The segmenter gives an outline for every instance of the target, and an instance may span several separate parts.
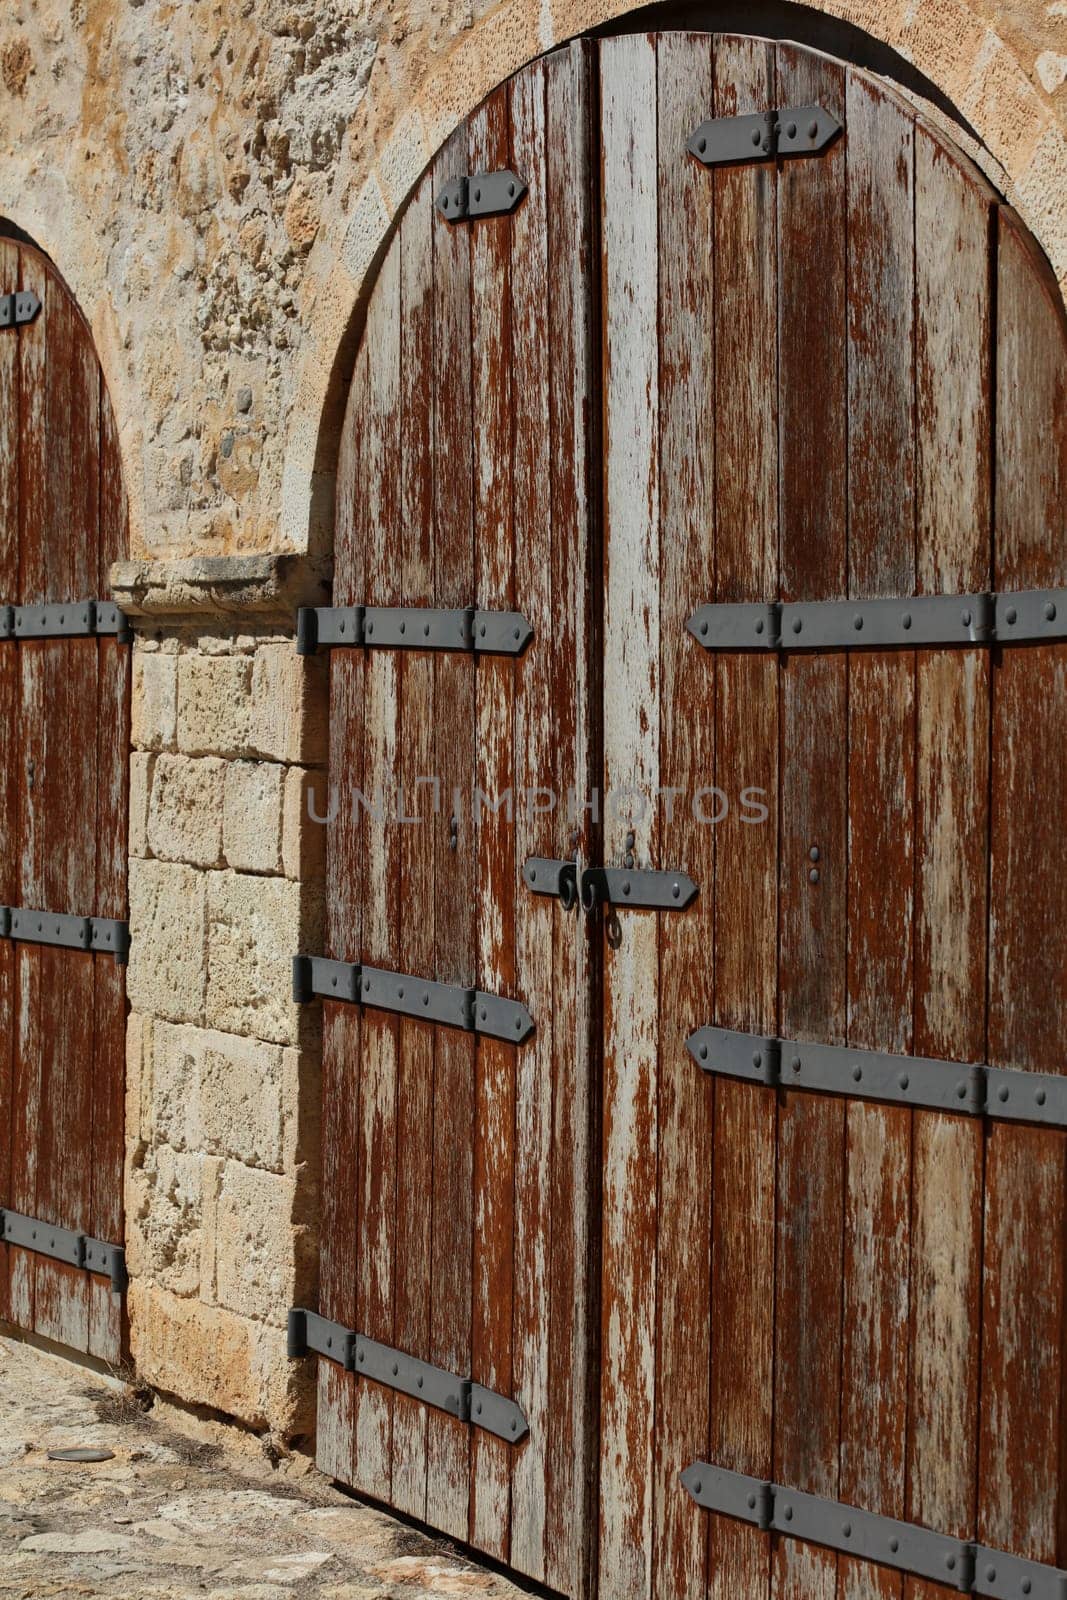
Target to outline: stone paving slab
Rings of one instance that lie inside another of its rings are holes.
[[[43,1350],[0,1336],[0,1596],[17,1600],[44,1600],[53,1596],[141,1600],[145,1595],[194,1600],[418,1600],[442,1596],[468,1596],[475,1600],[519,1600],[520,1591],[498,1574],[479,1568],[444,1540],[436,1540],[340,1492],[301,1455],[281,1456],[264,1441],[225,1424],[200,1419]],[[77,1465],[48,1460],[48,1450],[74,1447],[111,1450],[113,1460]]]

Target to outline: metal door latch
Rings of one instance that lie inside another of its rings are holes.
[[[558,896],[565,910],[570,910],[580,900],[585,912],[592,912],[600,905],[625,906],[638,909],[681,910],[688,906],[698,893],[698,886],[686,873],[620,868],[586,867],[578,881],[576,862],[533,857],[526,861],[523,871],[524,880],[534,893]]]
[[[41,300],[33,290],[24,290],[0,295],[0,329],[31,323],[41,310]]]
[[[490,216],[505,215],[513,212],[527,191],[527,185],[511,169],[456,177],[444,185],[437,195],[435,204],[440,215],[452,223]]]
[[[712,166],[772,158],[811,155],[821,152],[842,130],[842,123],[833,115],[817,104],[738,116],[710,119],[699,125],[687,142],[687,150],[706,166]]]

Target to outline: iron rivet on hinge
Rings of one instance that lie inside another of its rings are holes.
[[[971,625],[972,617],[970,610],[965,610],[961,616],[961,621],[964,627],[968,627]]]
[[[863,627],[863,618],[861,614],[856,614],[853,620],[853,626],[855,630],[860,631]]]
[[[1006,620],[1009,625],[1013,625],[1017,619],[1017,611],[1015,607],[1010,607],[1006,613]]]
[[[793,624],[793,633],[799,634],[802,629],[802,621],[799,617],[794,619]]]
[[[1050,602],[1045,606],[1044,613],[1046,620],[1051,621],[1056,619],[1057,611],[1055,604]]]

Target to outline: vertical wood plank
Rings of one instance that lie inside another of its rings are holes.
[[[839,140],[817,161],[784,162],[779,177],[779,420],[781,597],[842,598],[846,590],[846,376],[845,147]],[[826,1098],[785,1093],[779,1109],[775,1304],[774,1477],[784,1483],[835,1498],[838,1484],[841,1342],[844,1110]],[[779,1023],[782,1036],[842,1041],[846,1023],[847,683],[843,657],[786,658],[781,673],[781,819]],[[777,52],[778,104],[821,104],[843,120],[845,87],[841,68],[784,44]],[[773,1553],[772,1594],[819,1600],[836,1592],[836,1559],[825,1551],[787,1551],[785,1541]]]
[[[990,584],[992,373],[990,239],[991,194],[917,121],[915,131],[917,591],[935,593],[982,591]],[[914,1047],[917,1053],[965,1061],[985,1058],[990,655],[984,651],[931,651],[918,654],[916,692],[916,883]],[[982,1127],[966,1119],[916,1111],[913,1120],[911,1229],[912,1237],[906,1517],[960,1537],[974,1534],[981,1253]],[[912,1578],[905,1585],[906,1600],[932,1600],[946,1591]]]
[[[0,579],[0,598],[15,600],[19,591],[19,345],[17,335],[0,342]],[[0,722],[5,760],[0,785],[0,893],[5,904],[13,904],[17,895],[19,730],[18,725],[18,662],[15,648],[0,652]],[[14,1205],[12,1190],[13,1144],[17,1120],[15,1043],[16,1033],[15,948],[4,940],[0,958],[0,1205]],[[0,1321],[16,1321],[9,1281],[13,1263],[21,1254],[0,1243]],[[19,276],[19,251],[13,243],[0,239],[0,282],[14,286]]]
[[[854,598],[915,592],[914,120],[867,78],[849,71],[846,91],[848,284],[848,531],[849,595]],[[903,1513],[908,1371],[907,1343],[911,1156],[911,1113],[904,1108],[876,1106],[856,1100],[846,1110],[840,1498],[898,1518]],[[858,652],[848,658],[848,1040],[866,1048],[906,1052],[912,1039],[915,755],[915,664],[912,652]],[[837,1590],[842,1597],[877,1594],[889,1599],[902,1593],[902,1576],[841,1557]]]
[[[683,1041],[712,1014],[714,905],[714,829],[695,820],[690,798],[714,771],[714,717],[693,712],[712,704],[713,665],[684,630],[688,615],[714,584],[715,431],[709,424],[709,403],[714,395],[713,183],[709,173],[684,154],[687,136],[707,113],[713,94],[711,39],[707,35],[663,34],[657,39],[659,336],[660,783],[671,800],[659,820],[662,863],[689,873],[701,892],[684,914],[660,918],[657,1122],[659,1161],[657,1208],[656,1369],[653,1510],[653,1592],[696,1598],[705,1595],[706,1525],[679,1482],[680,1465],[706,1456],[709,1402],[711,1215],[705,1184],[693,1178],[710,1170],[712,1154],[712,1085],[696,1070]]]
[[[476,600],[481,607],[509,610],[515,606],[512,511],[513,453],[512,369],[519,392],[525,387],[518,328],[512,353],[511,249],[518,216],[487,219],[471,231],[471,297],[473,470]],[[487,1037],[479,1041],[476,1065],[474,1158],[472,1379],[498,1392],[512,1392],[513,1243],[515,1235],[515,1047]],[[515,992],[515,839],[513,802],[496,807],[513,786],[515,664],[508,657],[485,657],[477,666],[476,794],[474,821],[479,890],[478,983],[490,992]],[[501,1561],[509,1557],[511,1449],[508,1443],[475,1427],[471,1441],[471,1535],[473,1544]],[[469,119],[468,172],[502,170],[512,164],[508,90],[499,90]],[[529,171],[525,153],[514,164],[532,188],[521,218],[544,206],[539,171]],[[511,92],[517,96],[532,74],[527,70]],[[529,305],[522,303],[517,319],[529,318]],[[543,228],[533,232],[543,250]],[[536,405],[525,422],[535,424]]]
[[[320,1243],[320,1311],[348,1328],[356,1328],[356,1256],[359,1077],[362,1020],[358,1007],[323,1003],[323,1108],[322,1217]],[[334,959],[359,961],[364,880],[361,821],[355,798],[363,783],[364,652],[343,650],[331,652],[329,793],[319,803],[318,814],[330,817],[326,839],[327,954]],[[333,600],[339,605],[359,603],[366,547],[363,507],[362,417],[369,403],[368,365],[365,345],[356,362],[341,438],[337,482],[337,531]],[[326,1359],[318,1362],[317,1462],[322,1471],[347,1483],[353,1468],[355,1377]]]
[[[1065,1281],[1065,1134],[992,1122],[987,1137],[978,1511],[979,1538],[1047,1563],[1064,1552],[1065,1501],[1063,1475]],[[988,1060],[1024,1069],[1056,1070],[1067,1047],[1067,922],[1062,913],[1060,820],[1048,799],[1067,785],[1067,645],[1003,651],[995,670],[991,744],[992,841]],[[1067,342],[1062,305],[1048,269],[1009,212],[1000,210],[997,242],[995,585],[1005,589],[1067,584]]]
[[[435,432],[435,588],[440,607],[469,606],[473,596],[471,350],[469,228],[434,217],[434,357],[439,391],[446,400],[437,413]],[[461,1375],[470,1370],[472,1293],[472,1202],[475,1048],[471,1038],[441,1028],[435,1043],[431,1360]],[[441,654],[435,660],[436,772],[441,779],[442,811],[435,821],[436,968],[440,981],[470,986],[475,974],[475,901],[470,892],[476,868],[470,804],[474,762],[475,696],[473,660]],[[444,1413],[428,1413],[428,1515],[435,1526],[454,1537],[469,1538],[469,1428]],[[462,125],[443,148],[434,162],[435,189],[466,167],[468,131]]]
[[[94,914],[122,919],[127,917],[128,804],[131,647],[106,637],[98,641],[96,876]],[[94,957],[94,1052],[92,1094],[92,1186],[91,1231],[95,1237],[123,1242],[123,1176],[126,1004],[125,969],[106,956]],[[115,419],[100,378],[99,563],[95,591],[104,597],[110,593],[109,572],[112,562],[125,556],[128,546],[128,514]],[[90,1282],[89,1352],[116,1365],[124,1348],[124,1305],[105,1280],[93,1277]]]
[[[434,418],[432,254],[432,175],[426,176],[407,208],[400,229],[402,336],[401,371],[402,398],[403,596],[404,605],[434,604],[432,459]],[[430,1230],[434,1049],[433,1029],[401,1019],[397,1113],[397,1238],[404,1242],[396,1257],[396,1335],[398,1347],[428,1361],[431,1278]],[[434,968],[434,818],[432,804],[434,702],[433,656],[411,653],[401,663],[399,771],[404,816],[418,819],[401,826],[401,893],[398,911],[405,970],[431,978]],[[397,1509],[423,1520],[426,1515],[426,1407],[399,1393],[394,1399],[392,1493]]]
[[[778,593],[777,179],[770,163],[715,171],[715,600],[764,601]],[[714,1084],[715,1112],[710,1460],[746,1473],[770,1477],[773,1379],[776,1098],[724,1078]],[[730,809],[715,830],[715,1021],[720,1026],[772,1033],[776,1030],[778,825],[779,663],[752,653],[704,662],[715,678],[716,782]],[[719,117],[768,110],[776,101],[773,45],[722,36],[715,44],[714,114]],[[723,1518],[710,1520],[708,1591],[713,1600],[768,1593],[770,1541],[752,1527]],[[749,822],[740,797],[746,789],[759,790],[769,813],[762,824]]]
[[[543,65],[534,65],[514,79],[510,87],[511,135],[516,167],[530,183],[530,193],[514,219],[511,246],[513,392],[516,406],[513,505],[516,603],[534,627],[534,640],[515,670],[515,776],[524,792],[516,814],[514,873],[530,855],[557,855],[557,818],[546,797],[559,787],[557,709],[553,672],[555,608],[553,604],[550,353],[542,323],[554,289],[549,269],[545,75]],[[558,905],[520,887],[515,914],[515,978],[518,992],[536,1020],[536,1034],[519,1049],[516,1061],[514,1145],[515,1213],[513,1384],[530,1421],[530,1435],[513,1457],[511,1559],[516,1569],[543,1581],[546,1556],[546,1460],[552,1421],[549,1414],[550,1266],[555,1219],[550,1209],[555,1003],[553,981],[555,941],[570,934]]]
[[[577,809],[600,776],[595,707],[599,688],[600,608],[599,533],[595,520],[598,421],[593,263],[592,169],[594,45],[584,40],[546,59],[548,230],[552,292],[548,309],[550,334],[552,541],[551,582],[554,616],[551,687],[556,719],[555,778],[558,798],[552,856],[590,859],[597,831],[587,811]],[[586,1600],[595,1587],[596,1510],[596,1352],[599,1298],[598,1129],[599,1004],[594,1004],[595,950],[587,918],[556,919],[552,1007],[554,1052],[551,1203],[550,1330],[545,1582],[578,1600]],[[531,541],[529,569],[520,546],[515,559],[524,594],[533,585],[535,546]]]
[[[654,42],[643,34],[603,41],[601,48],[602,283],[604,336],[605,516],[604,783],[615,799],[605,815],[604,859],[620,864],[630,852],[638,868],[658,865],[658,841],[650,801],[659,784],[659,568],[656,63]],[[622,919],[605,917],[603,1253],[600,1564],[601,1595],[635,1600],[652,1594],[653,1460],[656,1252],[658,988],[657,917],[636,915]]]
[[[363,1016],[359,1078],[356,1328],[382,1343],[393,1345],[396,1178],[396,1090],[399,1023],[395,1017],[369,1010]],[[401,287],[399,251],[391,249],[383,263],[370,302],[365,336],[368,361],[367,407],[360,417],[362,475],[357,485],[366,525],[362,592],[366,603],[387,606],[401,603],[400,448],[400,389]],[[394,651],[369,650],[364,670],[364,728],[362,848],[365,866],[361,958],[373,966],[403,970],[399,938],[400,828],[395,819],[400,663]],[[393,1395],[387,1388],[359,1381],[355,1392],[353,1484],[378,1499],[389,1498]]]

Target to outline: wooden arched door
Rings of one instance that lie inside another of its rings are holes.
[[[321,1352],[320,1461],[327,1469],[566,1593],[645,1598],[1059,1593],[1064,1484],[1067,937],[1058,811],[1067,765],[1067,344],[1056,286],[1018,222],[962,157],[882,82],[800,47],[718,35],[636,34],[570,47],[520,72],[456,133],[406,209],[375,286],[349,403],[338,495],[337,607],[304,620],[304,649],[332,644],[329,963],[298,962],[298,992],[327,997],[323,1318],[298,1317],[293,1346]],[[529,799],[514,816],[469,801],[510,790]]]
[[[114,1363],[122,1356],[124,1267],[122,1190],[125,1039],[125,981],[130,651],[122,617],[109,600],[109,568],[127,553],[127,514],[114,420],[88,326],[51,262],[32,247],[0,236],[0,725],[5,743],[0,788],[0,1229],[0,1320]]]

